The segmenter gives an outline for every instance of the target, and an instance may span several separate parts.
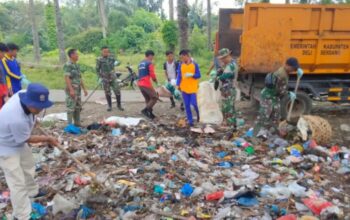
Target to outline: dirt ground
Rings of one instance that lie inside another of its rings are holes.
[[[344,106],[327,103],[315,103],[311,114],[323,117],[329,121],[333,130],[333,136],[331,144],[350,147],[350,134],[343,131],[339,128],[343,124],[350,125],[350,106]],[[94,103],[88,103],[83,107],[82,116],[82,123],[86,126],[94,122],[98,122],[110,116],[142,117],[140,112],[143,107],[144,109],[144,103],[135,102],[131,103],[122,103],[125,110],[122,112],[116,109],[115,103],[111,112],[106,112],[106,106]],[[154,108],[154,112],[158,120],[165,124],[167,122],[161,116],[170,115],[180,117],[185,117],[185,113],[182,112],[177,104],[176,108],[170,108],[170,102],[166,100],[162,102],[158,102]],[[245,120],[247,125],[253,125],[257,115],[257,109],[250,107],[249,101],[242,101],[237,104],[237,110],[241,112],[242,116]],[[63,112],[65,111],[65,107],[64,103],[57,103],[51,108],[47,110],[46,114]]]

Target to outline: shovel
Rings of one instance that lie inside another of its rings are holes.
[[[281,122],[280,121],[279,127],[279,131],[280,133],[284,133],[287,132],[288,125],[294,125],[290,120],[292,115],[292,111],[294,106],[295,100],[291,100],[291,103],[288,111],[287,118],[287,119]],[[299,86],[301,78],[301,77],[298,76],[294,92],[297,96],[297,93]]]

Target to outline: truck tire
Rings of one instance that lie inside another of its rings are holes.
[[[309,96],[309,95],[304,92],[298,92],[297,95],[297,99],[295,100],[293,109],[292,113],[291,118],[296,118],[300,116],[301,115],[306,115],[310,113],[312,109],[312,100]],[[289,97],[288,95],[284,97],[283,97],[281,101],[281,114],[282,120],[286,119],[288,114],[289,109],[291,102]]]

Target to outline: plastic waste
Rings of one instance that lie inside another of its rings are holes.
[[[302,200],[303,202],[314,214],[319,215],[321,214],[322,210],[327,208],[333,206],[332,203],[329,202],[323,199],[319,198],[307,198]]]
[[[230,213],[231,209],[230,207],[225,207],[227,208],[220,208],[217,213],[213,218],[213,220],[221,220],[223,219]]]
[[[339,207],[335,206],[331,206],[326,208],[325,208],[322,210],[320,216],[321,214],[321,219],[343,219],[344,217],[343,209],[342,211]]]
[[[108,118],[104,121],[104,123],[109,125],[113,127],[117,126],[115,125],[125,126],[129,127],[136,126],[144,119],[141,118],[125,117],[112,116]]]
[[[78,205],[73,202],[69,200],[68,200],[59,194],[56,194],[53,199],[53,214],[55,215],[60,212],[67,214],[73,210],[74,209],[78,208]]]
[[[245,152],[250,156],[254,154],[255,152],[254,147],[253,146],[249,146],[245,148]]]
[[[82,132],[81,128],[78,127],[72,124],[70,124],[68,125],[64,128],[64,131],[67,133],[78,135],[82,134]]]
[[[47,214],[47,211],[45,207],[39,203],[32,203],[32,209],[34,213],[34,216],[31,216],[36,218],[34,219],[38,219],[44,216]],[[39,218],[37,218],[38,216]]]
[[[164,192],[164,188],[163,187],[159,185],[155,185],[154,188],[154,193],[160,195],[162,195]]]
[[[254,133],[254,129],[252,128],[250,128],[245,134],[244,136],[250,138],[252,138]]]
[[[255,195],[255,193],[248,191],[249,192],[240,193],[240,194],[235,196],[239,205],[243,206],[248,207],[254,206],[259,204],[259,203]]]
[[[271,204],[273,205],[269,205],[265,206],[265,209],[269,210],[269,213],[274,216],[283,216],[287,214],[287,210],[285,208],[281,208],[277,205]]]
[[[301,186],[296,182],[292,182],[292,183],[288,185],[288,188],[289,190],[294,196],[299,197],[305,197],[306,195],[306,188]]]
[[[81,219],[87,219],[91,217],[95,212],[95,211],[91,209],[84,205],[81,205],[78,213],[77,217]]]
[[[202,194],[204,191],[202,187],[196,187],[191,195],[191,197],[196,197]]]
[[[227,154],[228,153],[223,151],[218,153],[215,155],[219,158],[224,158]]]
[[[222,168],[229,168],[233,167],[233,164],[230,162],[225,161],[223,162],[219,162],[217,165]]]
[[[297,216],[296,216],[293,214],[289,214],[278,218],[277,220],[297,220]]]
[[[217,191],[219,192],[212,193],[205,196],[206,201],[213,201],[218,200],[224,197],[224,191]]]
[[[45,116],[42,120],[42,121],[47,122],[62,121],[67,121],[67,113],[55,113],[53,114],[49,114]]]
[[[143,207],[135,205],[134,205],[127,205],[123,207],[123,211],[126,212],[131,212],[139,210]]]
[[[202,82],[199,84],[199,88],[197,96],[198,105],[200,114],[200,119],[202,123],[215,124],[220,125],[223,121],[223,115],[221,110],[220,105],[221,96],[220,91],[214,89],[214,88],[213,84],[207,81],[206,82]]]
[[[118,129],[112,129],[112,136],[117,137],[115,136],[120,136],[121,134],[121,129],[117,128]]]
[[[194,190],[192,186],[188,183],[187,183],[183,185],[181,189],[182,196],[183,195],[186,197],[192,196],[190,195],[192,194]]]

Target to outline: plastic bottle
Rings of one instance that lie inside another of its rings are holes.
[[[211,201],[220,200],[223,196],[224,198],[224,191],[217,191],[219,192],[212,193],[205,196],[206,201]]]

